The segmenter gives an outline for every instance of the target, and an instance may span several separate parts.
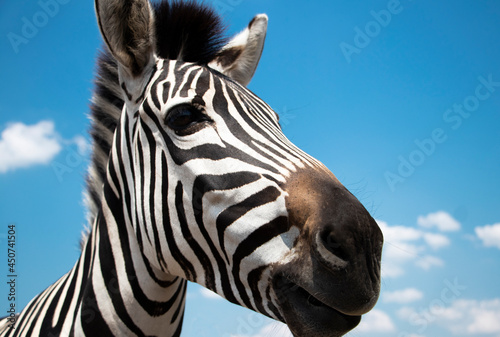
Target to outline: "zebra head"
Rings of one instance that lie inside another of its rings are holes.
[[[228,42],[220,38],[220,23],[213,12],[192,2],[150,5],[147,0],[96,0],[96,10],[100,29],[109,52],[116,61],[124,105],[110,152],[107,181],[123,205],[126,226],[140,249],[154,282],[174,276],[196,282],[212,290],[230,301],[286,323],[296,336],[339,336],[358,325],[361,316],[375,305],[380,291],[380,262],[383,237],[376,223],[362,205],[322,164],[293,145],[282,133],[276,113],[264,102],[246,88],[256,69],[263,48],[267,27],[267,16],[257,15],[245,30]]]

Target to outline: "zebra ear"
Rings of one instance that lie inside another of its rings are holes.
[[[248,27],[233,38],[230,42],[225,45],[214,60],[208,65],[236,81],[245,86],[250,82],[254,74],[261,56],[267,31],[268,17],[264,14],[259,14],[249,23]]]
[[[132,79],[144,74],[144,70],[149,66],[154,58],[154,15],[148,0],[131,0],[127,1],[113,0],[95,0],[95,9],[100,30],[104,40],[111,53],[118,62],[120,66],[123,75],[130,76]]]

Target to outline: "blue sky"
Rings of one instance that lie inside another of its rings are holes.
[[[326,164],[378,220],[385,233],[382,291],[378,305],[349,336],[429,337],[440,336],[500,336],[500,51],[500,4],[496,1],[443,1],[417,0],[353,2],[349,1],[220,0],[212,1],[225,16],[231,35],[244,28],[256,13],[267,13],[270,19],[264,55],[250,88],[278,111],[285,134],[297,145]],[[91,1],[59,0],[0,2],[0,98],[0,246],[0,279],[7,276],[6,236],[9,224],[15,224],[17,233],[18,309],[72,267],[79,254],[79,236],[85,222],[82,194],[88,157],[88,111],[96,53],[101,44]],[[223,336],[254,337],[286,335],[286,329],[252,312],[228,303],[193,284],[189,289],[184,336]],[[9,304],[4,281],[0,285],[0,315]]]

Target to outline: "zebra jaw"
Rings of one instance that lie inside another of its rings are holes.
[[[274,279],[273,284],[277,290],[277,298],[280,304],[282,312],[284,316],[284,321],[288,326],[295,337],[316,337],[327,336],[332,337],[343,336],[346,332],[351,330],[358,325],[361,319],[361,315],[347,315],[324,303],[300,286],[282,276]]]

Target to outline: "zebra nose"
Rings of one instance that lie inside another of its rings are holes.
[[[341,242],[337,236],[337,232],[329,228],[318,233],[317,241],[318,253],[323,256],[323,260],[328,261],[336,266],[341,267],[345,266],[349,260],[349,254],[346,247]]]
[[[373,281],[377,282],[377,276],[383,240],[382,234],[377,224],[362,204],[337,180],[332,176],[305,169],[292,175],[287,187],[288,196],[287,203],[290,224],[300,228],[304,242],[309,246],[314,259],[326,268],[325,272],[334,273],[336,278],[338,272],[352,272],[356,274],[373,274]]]
[[[297,172],[288,185],[288,194],[287,205],[289,212],[289,223],[300,228],[301,234],[295,244],[291,261],[283,264],[282,271],[290,281],[299,285],[320,302],[346,315],[361,315],[373,308],[380,292],[380,263],[383,240],[382,232],[375,221],[361,203],[339,182],[328,175],[314,174],[310,171]],[[313,299],[310,303],[314,306],[316,302]]]
[[[346,268],[351,265],[350,269],[357,268],[361,265],[365,265],[369,269],[375,267],[370,263],[372,256],[379,256],[379,247],[381,247],[383,240],[382,234],[377,224],[362,205],[347,191],[336,190],[334,194],[335,203],[330,203],[319,211],[321,215],[313,239],[317,258],[329,269],[333,271]],[[367,259],[370,261],[363,261]]]
[[[333,271],[335,271],[346,268],[355,258],[354,243],[355,239],[352,231],[347,230],[346,225],[337,224],[327,226],[323,229],[319,229],[314,240],[315,251],[317,258],[321,261],[324,266]]]

